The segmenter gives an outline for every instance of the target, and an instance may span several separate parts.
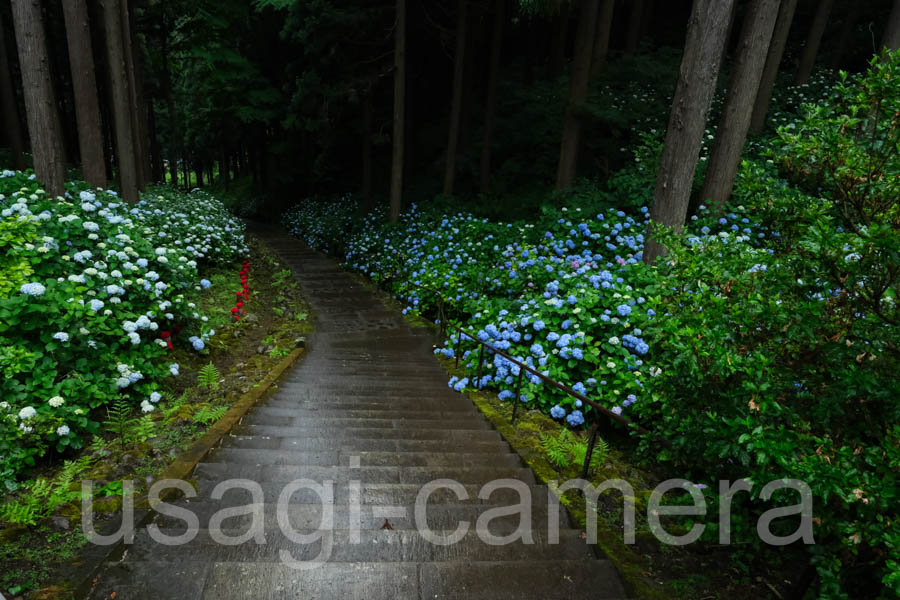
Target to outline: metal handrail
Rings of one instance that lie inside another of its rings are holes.
[[[526,371],[539,378],[543,381],[577,399],[613,420],[644,435],[651,435],[651,432],[629,419],[618,414],[588,398],[570,387],[553,379],[487,342],[479,339],[461,327],[453,324],[452,329],[457,335],[455,358],[456,366],[459,366],[460,349],[463,335],[480,345],[477,376],[475,383],[476,389],[482,389],[480,384],[485,348],[519,367],[519,372],[513,404],[511,423],[515,423],[520,402],[520,395],[523,376]],[[438,299],[438,319],[442,339],[447,330],[444,308],[446,301],[440,291],[409,280],[408,273],[405,273],[406,298],[409,299],[409,285],[434,294]],[[594,420],[582,469],[582,478],[586,480],[598,433],[599,421]],[[668,440],[657,437],[660,442],[668,448],[672,447]],[[392,274],[388,281],[393,282],[395,278]]]

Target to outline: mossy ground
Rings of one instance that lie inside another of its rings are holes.
[[[221,417],[239,398],[259,382],[296,347],[298,340],[312,331],[310,311],[294,278],[270,249],[258,239],[250,238],[251,292],[244,319],[233,323],[231,313],[236,291],[240,290],[240,263],[204,273],[213,285],[203,296],[202,306],[216,332],[202,353],[179,348],[171,353],[171,361],[181,365],[180,375],[168,381],[168,396],[153,413],[153,434],[141,440],[122,440],[108,433],[100,436],[78,456],[52,457],[31,476],[52,479],[59,474],[62,459],[84,458],[87,467],[76,475],[78,490],[82,479],[93,479],[95,523],[116,520],[122,503],[121,480],[134,480],[136,495],[145,491],[158,475]],[[0,592],[10,599],[21,596],[65,598],[74,597],[72,590],[92,560],[102,560],[104,548],[89,544],[80,529],[80,504],[73,502],[63,504],[31,526],[0,523]],[[215,391],[198,386],[198,370],[211,362],[220,373]],[[61,530],[61,518],[68,521],[66,528]],[[105,415],[94,415],[101,422]]]

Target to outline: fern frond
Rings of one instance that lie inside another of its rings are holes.
[[[220,374],[218,370],[212,362],[201,368],[198,374],[198,383],[201,387],[205,387],[211,392],[217,390],[219,386],[219,382]]]

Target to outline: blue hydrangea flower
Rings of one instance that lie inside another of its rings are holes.
[[[533,324],[534,329],[537,331],[543,330],[545,328],[545,324],[543,321],[539,320]]]
[[[200,284],[203,289],[207,289],[211,286],[211,282],[205,278],[200,280]]]
[[[550,413],[553,418],[557,419],[561,419],[566,415],[566,411],[558,404],[551,408]]]
[[[566,417],[566,420],[570,426],[578,426],[584,423],[584,418],[582,412],[579,410],[575,410]]]
[[[616,309],[618,314],[623,317],[628,316],[632,311],[631,307],[625,304],[621,304]]]
[[[58,332],[53,335],[53,338],[59,341],[64,343],[69,341],[69,336],[67,333],[63,332]]]

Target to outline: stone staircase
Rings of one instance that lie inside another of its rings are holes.
[[[413,600],[447,598],[472,599],[607,599],[627,597],[619,576],[608,560],[600,559],[561,509],[558,543],[550,543],[547,514],[558,510],[545,488],[467,398],[447,388],[447,377],[431,354],[431,340],[408,329],[401,316],[384,308],[377,298],[325,256],[303,249],[297,241],[271,230],[264,236],[293,270],[318,318],[306,360],[281,380],[278,391],[250,412],[223,442],[193,472],[198,496],[177,503],[198,516],[200,530],[190,543],[173,547],[155,542],[146,528],[138,531],[133,545],[118,559],[106,563],[91,598],[142,599],[318,599]],[[516,481],[530,493],[533,505],[524,527],[533,541],[492,545],[486,537],[515,534],[521,515],[496,510],[520,503],[520,493],[505,486],[479,499],[483,484],[500,479]],[[457,543],[445,545],[428,542],[417,527],[415,505],[422,485],[440,478],[458,482],[459,489],[438,488],[431,493],[423,520],[440,542],[455,531],[462,520],[471,526]],[[280,524],[275,508],[286,485],[298,479],[333,483],[332,522],[321,525],[329,512],[311,488],[283,492],[289,500]],[[242,536],[254,521],[250,511],[256,510],[264,531],[265,545],[251,539],[237,545],[218,544],[215,535]],[[233,489],[213,500],[213,490],[222,480],[245,479],[259,483],[262,495],[254,499],[248,490]],[[184,520],[158,514],[152,525],[172,537],[186,531]],[[210,528],[210,518],[227,507],[239,513]]]

